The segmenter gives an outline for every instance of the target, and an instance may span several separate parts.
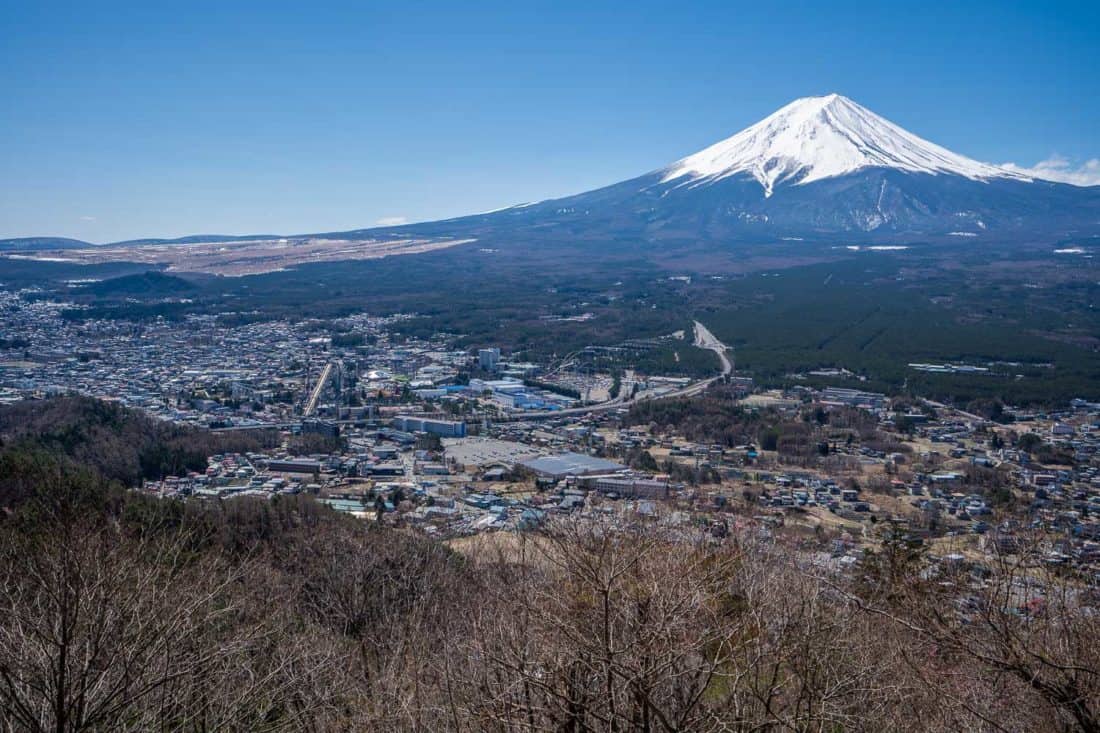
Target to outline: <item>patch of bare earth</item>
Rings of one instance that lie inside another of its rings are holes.
[[[420,253],[447,248],[476,241],[472,239],[428,239],[418,238],[381,240],[354,240],[311,238],[280,239],[182,244],[158,244],[112,247],[100,247],[41,253],[52,261],[64,261],[83,265],[113,262],[134,262],[163,267],[172,272],[187,272],[237,276],[250,275],[282,270],[309,263],[361,260]],[[22,255],[33,259],[34,252]]]

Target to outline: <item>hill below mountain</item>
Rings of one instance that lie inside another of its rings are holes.
[[[0,252],[42,251],[56,249],[69,249],[95,246],[87,242],[75,239],[59,237],[38,236],[40,237],[27,237],[0,239]]]
[[[197,286],[191,282],[182,278],[154,271],[150,271],[142,273],[122,276],[88,284],[80,289],[85,292],[97,296],[166,295],[197,290]]]

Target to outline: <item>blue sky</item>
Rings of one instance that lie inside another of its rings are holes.
[[[837,91],[928,139],[979,160],[1032,166],[1041,161],[1075,171],[1100,155],[1100,3],[928,2],[568,2],[209,2],[55,3],[4,2],[0,14],[0,236],[59,235],[99,242],[142,236],[175,236],[192,233],[296,233],[355,228],[389,220],[427,220],[573,193],[647,172],[732,134],[797,97]]]

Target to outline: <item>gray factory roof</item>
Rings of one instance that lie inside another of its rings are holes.
[[[571,452],[561,454],[530,459],[519,461],[520,465],[542,475],[558,478],[570,475],[584,475],[613,472],[627,467],[609,460]]]

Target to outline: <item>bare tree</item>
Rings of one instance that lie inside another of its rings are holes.
[[[1036,536],[1017,538],[1011,553],[993,552],[987,564],[975,568],[969,563],[879,563],[902,571],[887,574],[878,590],[865,588],[845,595],[860,611],[889,621],[898,632],[895,652],[905,658],[918,681],[989,729],[1078,730],[1093,733],[1100,730],[1100,652],[1095,641],[1100,633],[1100,615],[1095,578],[1047,561],[1045,541]],[[885,544],[882,555],[898,551],[892,543]]]
[[[6,534],[0,550],[0,618],[0,711],[9,730],[47,731],[118,730],[182,730],[245,727],[261,722],[269,729],[302,727],[294,722],[310,711],[289,694],[306,670],[324,664],[316,652],[291,658],[285,654],[287,638],[275,625],[260,622],[238,589],[250,569],[247,564],[234,567],[215,560],[193,561],[183,554],[183,542],[124,540],[113,530],[67,525],[60,536]]]

